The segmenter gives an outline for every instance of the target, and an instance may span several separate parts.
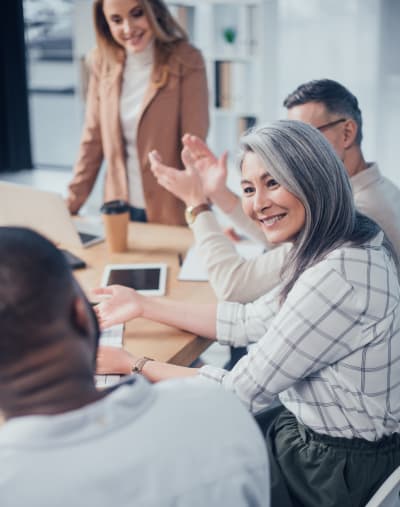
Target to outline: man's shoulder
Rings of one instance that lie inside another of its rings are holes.
[[[208,438],[212,441],[213,445],[219,447],[224,439],[236,448],[243,447],[250,455],[253,451],[259,453],[258,446],[262,444],[262,439],[254,419],[235,394],[227,390],[219,384],[200,375],[194,377],[161,382],[154,386],[159,403],[164,406],[166,402],[175,414],[176,424],[186,427],[190,426],[192,432],[195,428],[206,433]],[[245,443],[242,438],[243,434],[248,434]],[[232,420],[235,420],[235,425],[232,425]]]
[[[232,411],[243,416],[244,421],[251,420],[251,417],[234,394],[228,391],[217,383],[208,380],[196,375],[196,376],[183,379],[174,379],[158,383],[154,385],[158,397],[164,397],[169,399],[172,403],[176,403],[180,406],[185,406],[185,413],[188,408],[197,412],[201,412],[205,407],[210,408],[212,405],[214,412],[222,414],[223,419],[226,414],[226,410]]]
[[[224,505],[241,506],[249,505],[247,492],[258,499],[252,505],[268,505],[268,461],[262,437],[250,415],[235,397],[219,386],[206,381],[198,382],[194,379],[167,381],[152,385],[138,375],[128,380],[99,401],[73,413],[37,420],[36,430],[26,426],[26,447],[21,444],[21,429],[18,424],[14,431],[16,446],[8,451],[10,443],[8,438],[6,448],[0,450],[13,470],[0,478],[0,495],[3,499],[6,488],[13,500],[9,505],[24,505],[28,498],[36,505],[49,506],[54,504],[54,497],[61,498],[60,505],[87,506],[87,498],[92,499],[102,481],[121,486],[104,488],[96,504],[102,507],[113,501],[115,505],[126,506],[135,498],[137,504],[153,506],[158,505],[161,497],[163,505]],[[80,467],[71,467],[66,477],[49,459],[49,453],[56,453],[59,461],[80,463]],[[50,476],[54,472],[45,491],[38,490],[36,476]],[[85,483],[79,491],[74,487],[79,481],[82,471],[86,469]],[[32,445],[35,449],[35,470],[28,475],[31,466]],[[21,490],[15,491],[15,487],[29,475],[29,479]]]
[[[175,468],[186,470],[189,458],[191,471],[187,470],[186,485],[193,493],[205,495],[204,500],[208,498],[207,502],[215,503],[216,495],[228,499],[229,505],[247,505],[243,495],[244,491],[250,489],[255,498],[263,498],[262,502],[256,501],[253,505],[268,505],[268,461],[265,444],[261,433],[253,417],[234,394],[215,382],[199,376],[189,378],[166,381],[154,385],[161,408],[166,406],[168,413],[169,434],[175,449]],[[237,498],[232,498],[235,490]],[[227,491],[232,489],[232,494]]]
[[[400,188],[388,178],[382,175],[380,171],[377,163],[371,163],[367,168],[351,178],[353,188],[356,201],[363,198],[363,196],[382,195],[389,191],[391,195],[400,196]]]

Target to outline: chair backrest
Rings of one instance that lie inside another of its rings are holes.
[[[366,507],[400,507],[400,467],[398,467],[386,480],[376,492],[367,504]]]

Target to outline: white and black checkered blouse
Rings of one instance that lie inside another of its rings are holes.
[[[373,441],[387,434],[400,431],[400,289],[396,269],[388,253],[382,246],[383,234],[362,247],[345,246],[330,253],[325,259],[303,273],[296,283],[282,306],[278,304],[278,288],[250,304],[222,303],[218,305],[217,334],[218,342],[238,346],[257,342],[231,372],[207,366],[201,368],[200,374],[220,382],[227,388],[234,391],[252,412],[256,413],[268,406],[278,394],[282,403],[305,425],[317,432],[334,436],[351,438],[356,437]]]

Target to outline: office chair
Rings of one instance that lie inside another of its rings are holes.
[[[400,507],[400,467],[398,467],[385,481],[380,487],[369,501],[365,507]]]

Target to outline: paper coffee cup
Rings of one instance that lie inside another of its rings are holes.
[[[128,226],[130,217],[129,208],[129,204],[121,200],[115,200],[104,203],[101,208],[107,246],[110,253],[115,253],[127,251],[127,246]]]

